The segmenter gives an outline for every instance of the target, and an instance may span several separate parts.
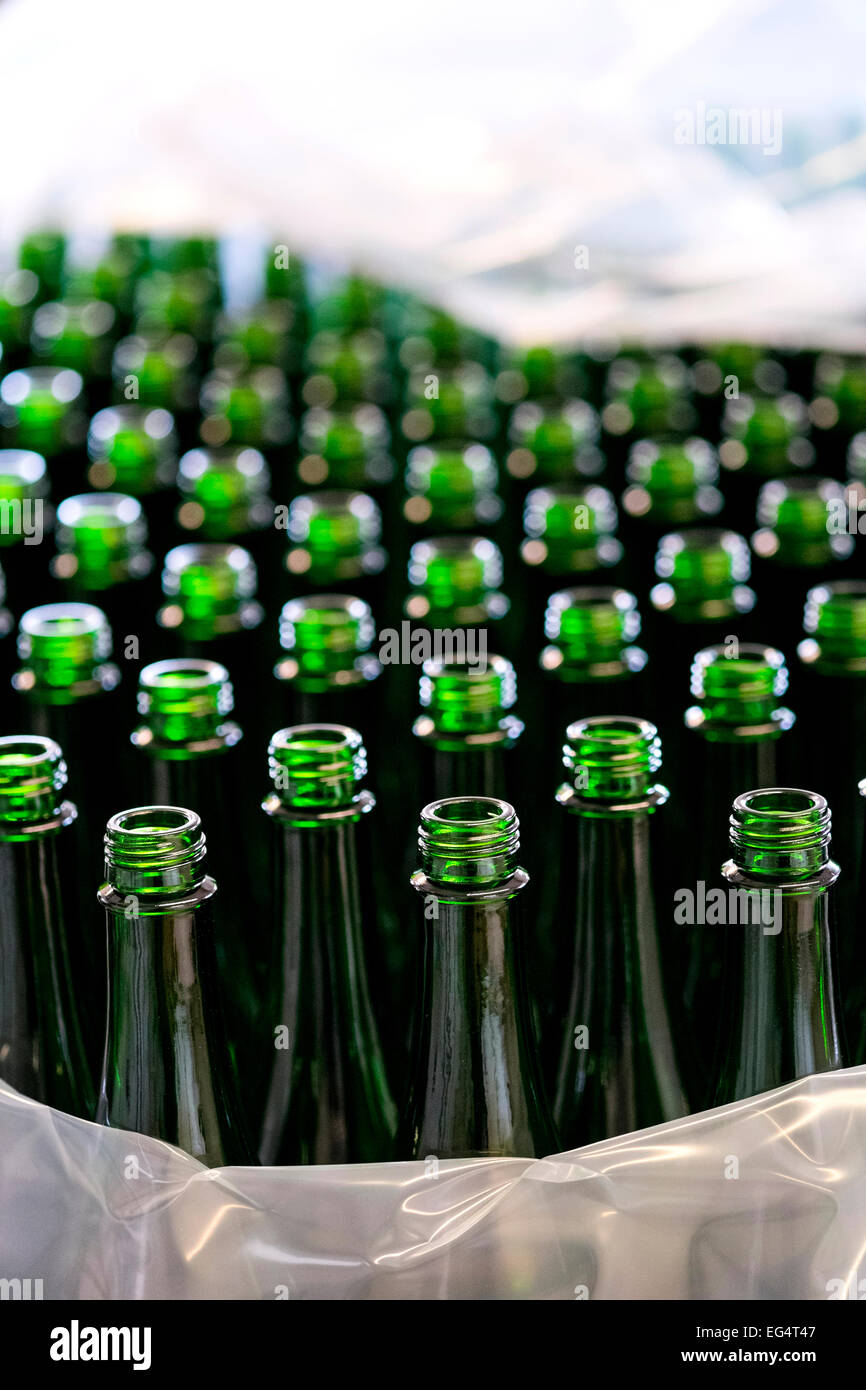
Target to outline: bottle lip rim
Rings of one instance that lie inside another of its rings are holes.
[[[93,604],[69,601],[62,601],[38,606],[26,610],[20,618],[20,631],[28,636],[49,637],[73,637],[102,632],[109,624],[104,611]],[[64,623],[64,630],[59,633],[53,625]]]
[[[778,822],[781,826],[794,820],[798,820],[810,813],[816,812],[821,815],[828,811],[828,802],[822,794],[802,788],[790,787],[773,787],[771,788],[757,788],[738,794],[733,803],[733,811],[742,813],[746,812],[757,813],[766,817],[771,822]],[[766,805],[757,805],[754,798],[762,798],[769,801],[778,798],[792,798],[802,798],[801,804],[796,806]]]
[[[110,817],[107,823],[107,832],[140,837],[142,844],[154,840],[161,835],[175,835],[200,830],[201,822],[198,813],[186,808],[162,804],[132,807],[116,813]],[[171,817],[171,822],[162,825],[152,823],[155,816],[167,821]],[[149,823],[143,825],[138,824],[144,817]]]
[[[206,688],[223,684],[230,679],[228,671],[221,663],[205,658],[180,657],[165,659],[150,663],[141,670],[139,677],[139,689],[156,690],[162,691]],[[170,676],[186,676],[184,680],[169,680]]]

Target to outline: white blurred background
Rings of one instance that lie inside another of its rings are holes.
[[[731,337],[862,347],[866,342],[866,9],[860,0],[538,0],[528,3],[452,0],[410,6],[398,0],[222,4],[164,0],[129,6],[108,0],[8,0],[0,6],[0,130],[2,134],[1,242],[37,225],[65,224],[86,233],[105,229],[221,231],[278,238],[325,263],[353,262],[426,293],[513,342],[639,335],[658,340]],[[773,137],[712,143],[713,122],[742,110],[756,111]],[[696,143],[681,143],[690,121]]]

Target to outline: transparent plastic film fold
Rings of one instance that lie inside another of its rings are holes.
[[[0,1279],[30,1281],[44,1299],[302,1299],[797,1300],[858,1299],[866,1251],[866,1066],[810,1077],[755,1098],[543,1160],[500,1158],[325,1167],[208,1169],[168,1144],[71,1118],[0,1086]]]

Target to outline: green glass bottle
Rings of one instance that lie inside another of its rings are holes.
[[[433,531],[485,530],[495,526],[502,514],[503,504],[497,492],[498,471],[492,452],[482,444],[475,442],[417,446],[409,451],[405,476],[407,496],[403,506],[403,516],[413,529]]]
[[[262,1102],[267,1051],[262,1051],[258,1011],[268,976],[271,942],[269,932],[255,927],[266,919],[269,902],[267,886],[268,857],[256,829],[259,793],[251,768],[244,762],[242,729],[232,717],[234,698],[228,670],[217,662],[186,657],[155,662],[143,668],[139,676],[138,709],[142,721],[130,736],[140,764],[136,788],[145,803],[159,805],[198,805],[207,808],[210,861],[220,866],[216,951],[232,1052],[244,1081],[244,1109],[249,1116],[257,1114]]]
[[[686,757],[671,771],[672,819],[676,829],[669,842],[670,856],[667,891],[689,886],[699,897],[715,886],[726,846],[726,816],[742,786],[776,786],[792,760],[790,744],[796,716],[781,702],[788,686],[788,673],[783,653],[772,647],[743,643],[731,647],[711,646],[695,654],[690,685],[696,703],[686,710],[683,721],[690,734]],[[684,1012],[693,1038],[691,1093],[697,1103],[711,1102],[710,1069],[715,1059],[725,944],[724,923],[704,922],[672,927],[668,935],[683,987]]]
[[[447,442],[457,440],[470,440],[488,443],[495,437],[497,426],[492,379],[479,362],[464,361],[457,364],[443,367],[428,364],[410,373],[406,388],[406,408],[400,420],[400,433],[407,446],[429,442]]]
[[[175,481],[178,459],[178,445],[174,419],[169,410],[145,405],[126,404],[112,406],[99,411],[91,419],[88,431],[87,450],[90,463],[87,475],[90,486],[96,490],[121,491],[141,500],[148,499],[149,513],[155,493],[164,495]],[[164,507],[159,513],[161,522],[166,520]]]
[[[214,271],[204,267],[190,267],[179,271],[152,270],[140,278],[136,284],[134,310],[136,327],[144,331],[153,330],[188,334],[200,343],[211,343],[220,296],[218,278]]]
[[[748,641],[752,636],[756,594],[747,584],[751,570],[749,546],[741,535],[719,528],[698,527],[670,533],[661,539],[655,558],[655,571],[660,582],[651,589],[647,628],[649,649],[665,653],[665,663],[655,668],[654,709],[669,711],[661,720],[661,732],[671,751],[680,745],[681,724],[673,718],[668,695],[671,680],[685,687],[695,651],[706,645],[725,642],[732,638]]]
[[[558,1041],[560,1057],[554,1112],[564,1146],[575,1147],[671,1120],[688,1112],[672,1033],[661,962],[654,891],[650,829],[652,817],[668,800],[668,791],[653,781],[662,761],[656,727],[640,718],[602,716],[578,721],[567,729],[563,757],[568,779],[555,794],[564,812],[556,916],[563,952],[572,951],[568,1000]]]
[[[566,403],[578,403],[588,384],[573,354],[561,352],[546,345],[537,345],[532,347],[510,353],[497,376],[496,383],[496,397],[504,406],[516,406],[520,402],[534,403],[543,401],[551,410]]]
[[[721,1055],[715,1103],[719,1105],[756,1095],[805,1076],[847,1065],[838,988],[830,891],[840,872],[829,856],[830,813],[826,800],[816,793],[793,788],[768,788],[741,793],[734,802],[730,820],[732,856],[721,870],[729,887],[728,902],[736,902],[737,924],[729,934],[731,947],[725,975]]]
[[[110,302],[93,299],[68,299],[48,302],[40,306],[34,314],[31,333],[31,346],[35,357],[56,366],[71,368],[80,373],[85,382],[85,390],[92,408],[102,404],[107,388],[116,329],[116,313]]]
[[[621,498],[622,512],[625,520],[624,535],[629,552],[637,555],[642,570],[648,572],[659,540],[664,533],[680,527],[698,525],[716,516],[723,507],[723,496],[716,485],[719,471],[715,451],[705,439],[693,437],[689,439],[646,439],[635,442],[630,451],[626,468],[627,487]]]
[[[280,456],[290,438],[292,427],[285,375],[279,367],[268,365],[255,367],[246,371],[234,371],[222,368],[210,373],[203,381],[200,394],[200,406],[203,418],[199,427],[199,437],[206,446],[218,447],[229,444],[239,447],[248,446],[268,451],[271,456]]]
[[[84,473],[81,460],[81,449],[86,433],[82,376],[72,369],[41,366],[9,372],[0,383],[0,441],[7,445],[37,452],[51,464],[53,480],[58,491],[66,492],[84,484]]]
[[[57,508],[55,534],[57,553],[51,563],[51,571],[71,600],[96,600],[118,634],[141,633],[149,626],[158,591],[154,569],[154,557],[146,547],[147,527],[141,503],[132,496],[109,492],[95,492],[66,497]]]
[[[617,509],[612,493],[597,484],[566,483],[533,489],[526,497],[523,521],[525,536],[519,552],[525,566],[525,579],[515,591],[516,624],[537,632],[541,627],[549,594],[553,589],[581,579],[589,583],[616,583],[623,575],[623,546],[615,535],[618,523]]]
[[[37,229],[24,236],[18,247],[18,264],[20,268],[32,272],[38,277],[40,302],[54,298],[60,293],[66,254],[66,236],[57,229]]]
[[[120,668],[111,661],[112,633],[104,612],[90,604],[58,602],[28,610],[20,619],[18,649],[21,664],[12,681],[20,699],[15,721],[19,727],[40,737],[53,739],[62,747],[73,784],[81,788],[75,828],[68,834],[76,849],[76,862],[69,894],[80,929],[81,944],[72,961],[82,1006],[82,1022],[89,1051],[95,1056],[99,1042],[93,1009],[102,1007],[105,984],[105,948],[93,910],[93,882],[98,878],[101,852],[100,831],[118,798],[129,785],[131,771],[124,726]]]
[[[172,655],[195,656],[218,661],[235,673],[234,686],[241,723],[253,741],[264,734],[258,716],[258,697],[267,684],[267,656],[258,631],[265,614],[256,597],[258,578],[256,565],[248,550],[230,543],[189,543],[172,549],[165,556],[161,582],[166,601],[157,613],[157,622],[171,640]]]
[[[466,797],[434,802],[422,809],[418,835],[419,865],[411,884],[423,898],[424,950],[412,1078],[395,1148],[399,1158],[539,1157],[558,1151],[559,1143],[541,1084],[525,976],[525,944],[520,897],[529,877],[518,863],[520,844],[518,818],[511,804],[494,798]]]
[[[846,358],[835,354],[822,354],[815,365],[814,388],[816,393],[809,406],[809,418],[820,445],[822,464],[834,476],[841,476],[847,446],[852,437],[866,428],[866,361],[861,357]]]
[[[808,438],[809,420],[805,402],[792,392],[772,398],[759,398],[743,395],[728,401],[724,410],[719,458],[722,469],[727,518],[734,527],[746,529],[754,518],[759,487],[768,479],[782,477],[810,468],[814,459],[814,448]]]
[[[796,752],[803,779],[834,807],[834,851],[842,872],[834,894],[837,903],[839,927],[838,945],[841,987],[847,1033],[851,1046],[858,1046],[866,994],[866,947],[856,926],[859,910],[857,892],[863,831],[863,804],[857,789],[859,768],[851,762],[866,742],[866,581],[850,580],[816,586],[808,592],[804,618],[805,639],[797,647],[798,662],[792,676],[792,697],[798,712]],[[827,755],[828,730],[839,756]]]
[[[573,482],[595,478],[603,472],[605,460],[598,447],[599,423],[597,412],[584,400],[572,399],[551,405],[530,398],[517,406],[512,413],[508,427],[509,450],[505,460],[505,472],[517,485],[530,481],[535,485]]]
[[[640,357],[633,355],[615,357],[608,371],[605,386],[606,403],[601,414],[603,448],[615,471],[624,464],[627,447],[636,440],[654,436],[686,436],[694,429],[696,418],[689,373],[683,361],[673,354]]]
[[[358,838],[362,822],[376,805],[372,794],[361,787],[366,771],[366,755],[359,733],[345,726],[309,725],[278,730],[268,748],[274,790],[262,805],[273,823],[275,924],[280,937],[279,997],[273,1015],[273,1063],[260,1147],[260,1159],[265,1164],[376,1162],[389,1158],[396,1117],[387,1083],[367,988],[364,958],[375,923],[360,893]]]
[[[53,511],[48,501],[49,487],[45,458],[32,450],[0,448],[0,553],[10,590],[14,594],[27,595],[30,600],[50,598],[50,580],[46,570],[43,542],[53,523]]]
[[[39,282],[35,272],[19,269],[4,276],[0,284],[0,343],[6,370],[25,365],[29,355],[30,328],[39,293]]]
[[[138,329],[117,344],[112,361],[112,373],[115,400],[120,403],[130,403],[163,408],[173,414],[181,443],[191,447],[196,443],[199,363],[196,340],[188,334],[155,329],[151,330]]]
[[[371,402],[330,410],[319,408],[307,410],[301,420],[299,437],[300,457],[297,467],[298,479],[307,487],[327,486],[374,492],[385,488],[395,475],[395,464],[390,452],[390,433],[385,413]]]
[[[764,603],[774,611],[775,634],[780,643],[793,646],[799,637],[802,612],[808,590],[816,576],[843,579],[849,574],[856,540],[847,530],[847,501],[843,485],[831,479],[808,476],[770,480],[760,489],[757,508],[758,528],[751,537],[755,585]]]
[[[209,541],[238,541],[261,552],[259,533],[274,525],[274,504],[268,495],[270,473],[263,454],[254,447],[229,445],[217,448],[198,448],[186,452],[180,459],[177,479],[181,500],[176,516],[177,524],[185,531],[194,532]]]
[[[214,364],[216,368],[232,371],[244,371],[261,366],[274,366],[291,376],[297,373],[299,357],[296,335],[296,311],[288,299],[263,300],[243,313],[222,314],[218,317],[215,332],[217,341],[214,351]]]
[[[289,507],[287,521],[289,547],[285,556],[286,570],[307,593],[348,586],[375,607],[380,609],[384,585],[383,575],[389,557],[381,544],[382,523],[380,509],[369,494],[329,489],[294,497]]]
[[[524,726],[512,711],[517,699],[517,683],[513,665],[504,658],[488,653],[480,663],[430,659],[423,664],[418,697],[423,712],[413,723],[413,733],[425,756],[425,775],[420,791],[427,801],[475,795],[502,799],[515,793],[515,770],[509,767]]]
[[[279,685],[277,699],[283,718],[282,725],[316,723],[341,724],[353,713],[369,752],[375,735],[372,699],[383,668],[373,650],[377,630],[369,605],[353,595],[322,594],[289,600],[280,612],[279,643],[284,654],[273,669]]]
[[[105,911],[109,982],[104,1061],[96,1119],[99,1123],[144,1134],[177,1145],[209,1168],[254,1162],[238,1103],[236,1081],[226,1042],[219,1002],[211,911],[217,885],[207,872],[205,836],[197,813],[179,807],[159,806],[123,810],[110,818],[105,833],[105,881],[97,894]]]
[[[78,1006],[69,963],[66,933],[73,926],[64,889],[59,841],[65,840],[76,817],[76,807],[62,796],[67,779],[61,747],[48,738],[0,736],[0,882],[0,958],[3,964],[0,992],[0,1078],[23,1094],[84,1119],[92,1119],[94,1098],[92,1081],[79,1028]]]
[[[393,394],[393,385],[384,337],[378,330],[367,329],[352,333],[343,333],[321,330],[308,340],[305,352],[305,374],[300,394],[303,406],[329,409],[336,405],[345,406],[368,402],[384,407],[389,407]]]

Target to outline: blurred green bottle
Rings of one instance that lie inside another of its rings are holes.
[[[77,819],[69,837],[76,850],[75,871],[70,876],[68,901],[81,930],[71,947],[73,968],[81,1002],[81,1018],[90,1057],[95,1061],[101,1041],[93,1005],[100,1009],[105,987],[105,950],[100,927],[93,910],[93,889],[101,860],[101,829],[118,798],[124,799],[131,773],[124,723],[120,668],[111,661],[112,633],[104,612],[88,603],[54,603],[27,610],[20,619],[18,649],[21,664],[12,681],[20,701],[15,716],[16,727],[39,737],[52,739],[62,747],[72,783],[80,788]]]
[[[761,398],[744,395],[727,400],[722,421],[722,441],[719,447],[719,458],[723,473],[722,486],[726,501],[726,517],[733,527],[744,530],[751,526],[755,514],[759,489],[764,482],[811,468],[816,452],[807,436],[809,429],[808,411],[803,399],[791,392],[772,398]]]
[[[105,879],[97,895],[105,913],[109,983],[104,1058],[96,1122],[173,1143],[208,1167],[255,1163],[239,1105],[236,1078],[226,1040],[219,1000],[212,914],[217,885],[207,872],[205,836],[197,813],[173,806],[149,806],[120,811],[109,820],[105,836]]]
[[[22,238],[18,248],[18,264],[21,269],[35,273],[39,282],[39,303],[58,297],[61,289],[66,250],[66,235],[58,230],[47,228],[35,230]]]
[[[270,742],[269,759],[274,790],[262,804],[274,827],[274,927],[280,942],[276,968],[277,996],[268,1002],[272,1066],[260,1147],[261,1162],[271,1164],[377,1162],[389,1158],[396,1116],[389,1091],[366,981],[365,952],[376,929],[372,903],[361,894],[359,865],[364,852],[363,824],[375,806],[375,797],[361,786],[366,773],[366,754],[358,732],[336,725],[305,725],[279,730]]]
[[[841,873],[835,892],[838,915],[838,953],[846,1029],[852,1048],[860,1045],[866,998],[866,948],[859,928],[858,888],[864,818],[862,798],[858,794],[860,751],[866,743],[866,581],[852,580],[814,586],[808,593],[804,617],[805,638],[798,644],[796,669],[792,674],[792,700],[798,712],[796,752],[803,779],[834,807],[834,850]],[[861,1059],[852,1054],[852,1065]]]
[[[668,817],[666,902],[679,887],[693,890],[697,897],[715,888],[727,845],[728,809],[743,787],[778,785],[789,772],[795,714],[781,702],[789,684],[784,654],[772,647],[743,643],[733,647],[711,646],[695,654],[690,687],[696,702],[685,711],[684,722],[689,734],[687,757],[671,769],[672,804]],[[724,921],[686,922],[680,926],[675,912],[661,919],[682,986],[684,1009],[694,1047],[688,1051],[690,1092],[695,1105],[711,1104],[716,1080],[712,1070],[718,1042],[722,976],[727,935]]]
[[[734,802],[729,826],[733,855],[722,868],[730,903],[736,903],[736,918],[728,935],[731,947],[726,964],[722,1009],[722,1047],[715,1101],[717,1106],[757,1095],[797,1079],[847,1065],[835,956],[833,912],[830,892],[840,869],[830,858],[830,812],[824,797],[801,789],[769,788],[743,792]]]
[[[396,1142],[397,1157],[439,1159],[506,1156],[541,1157],[560,1148],[541,1082],[525,975],[526,940],[520,898],[529,877],[519,865],[519,824],[513,806],[501,800],[477,796],[436,801],[422,809],[418,843],[420,868],[412,875],[412,885],[423,898],[424,951],[419,991],[412,1079]]]
[[[145,508],[154,535],[164,535],[172,523],[173,491],[178,465],[178,440],[174,419],[170,411],[160,407],[132,404],[111,406],[96,413],[90,421],[87,438],[88,467],[87,482],[94,490],[117,491],[136,497]]]
[[[662,536],[674,528],[699,525],[717,516],[723,509],[723,497],[717,486],[719,471],[715,449],[704,439],[693,437],[688,439],[646,439],[637,441],[630,450],[626,467],[627,486],[621,498],[623,522],[622,535],[632,563],[632,574],[649,575],[657,546]]]
[[[35,359],[53,366],[71,368],[82,376],[86,398],[90,410],[105,406],[108,397],[111,361],[116,338],[117,323],[115,309],[105,300],[71,298],[44,303],[34,313],[31,331],[31,348]]]
[[[163,603],[156,615],[158,625],[164,632],[171,656],[193,656],[217,661],[232,671],[238,716],[251,741],[261,743],[265,734],[259,714],[259,701],[268,684],[267,653],[259,631],[265,611],[256,598],[258,578],[255,562],[247,550],[230,542],[190,543],[173,548],[165,556],[162,573]]]
[[[0,284],[0,355],[6,371],[27,365],[30,353],[30,333],[33,315],[38,304],[39,288],[38,278],[33,271],[18,269],[5,275]]]
[[[54,490],[61,495],[84,485],[83,446],[86,434],[87,417],[84,409],[83,378],[73,369],[39,366],[10,372],[0,382],[0,444],[36,452],[47,460]]]
[[[51,598],[52,585],[45,558],[46,534],[53,527],[54,513],[49,501],[49,485],[46,464],[43,456],[31,450],[17,449],[0,449],[0,554],[10,593],[19,608],[26,602]]]
[[[67,497],[57,507],[55,530],[57,553],[51,561],[51,571],[66,600],[98,603],[125,649],[131,637],[140,643],[149,637],[159,590],[153,555],[147,547],[147,525],[140,502],[134,497],[114,492],[94,492]]]
[[[60,843],[66,841],[77,814],[75,806],[62,796],[68,778],[61,748],[50,739],[16,735],[0,737],[0,876],[4,886],[0,899],[0,957],[3,967],[0,989],[0,1078],[25,1096],[88,1120],[93,1117],[94,1089],[79,1025],[78,1010],[83,1001],[76,990],[70,966],[67,933],[77,934],[78,922],[66,885]]]
[[[381,544],[382,520],[378,505],[368,494],[338,489],[325,489],[296,496],[285,511],[285,528],[289,545],[285,555],[285,567],[297,587],[308,593],[348,587],[378,610],[383,608],[388,554]],[[276,520],[278,528],[282,513],[278,509]]]
[[[197,806],[207,809],[210,860],[220,867],[220,893],[215,910],[215,945],[227,1020],[229,1044],[244,1084],[244,1109],[250,1117],[260,1115],[270,1047],[259,1026],[260,1001],[268,979],[272,938],[264,920],[269,905],[267,854],[256,831],[258,799],[250,756],[245,755],[242,729],[232,717],[234,702],[229,672],[219,663],[202,659],[182,658],[151,663],[140,671],[138,687],[138,711],[142,721],[131,734],[131,742],[138,755],[137,793],[143,804]]]

